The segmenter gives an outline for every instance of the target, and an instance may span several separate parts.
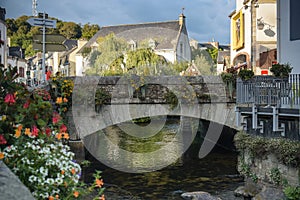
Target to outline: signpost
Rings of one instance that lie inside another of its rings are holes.
[[[66,39],[63,35],[57,34],[46,34],[45,37],[45,52],[54,51],[63,51],[67,50],[67,48],[63,43]],[[41,35],[33,35],[33,49],[36,50],[42,50],[42,45],[43,35],[39,34]]]
[[[45,12],[41,15],[44,17],[40,18],[29,18],[27,21],[30,25],[35,26],[41,26],[43,31],[42,36],[42,48],[43,52],[42,63],[42,81],[40,82],[45,82],[46,78],[45,80],[46,73],[45,75],[45,49],[46,51],[45,44],[45,36],[46,28],[56,28],[56,20],[51,20],[46,18],[46,16]]]

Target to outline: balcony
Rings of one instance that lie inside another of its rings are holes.
[[[288,78],[276,78],[273,76],[256,76],[250,80],[244,81],[240,79],[237,80],[236,103],[236,125],[246,131],[253,134],[269,137],[283,137],[300,141],[299,123],[300,115],[300,74],[290,74]]]

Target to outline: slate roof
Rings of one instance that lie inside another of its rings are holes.
[[[9,47],[9,56],[12,56],[24,59],[25,57],[24,49],[20,48],[22,47],[16,46],[14,47]]]
[[[118,37],[122,38],[128,41],[132,40],[138,44],[140,41],[144,41],[151,38],[155,41],[157,45],[155,49],[175,49],[176,47],[179,32],[181,27],[180,27],[178,19],[173,21],[147,23],[122,25],[110,26],[101,27],[99,31],[83,46],[79,52],[80,54],[84,48],[89,47],[95,43],[99,37],[104,37],[110,33],[114,33]],[[187,34],[186,27],[182,31]]]
[[[198,48],[210,49],[214,49],[215,48],[212,44],[208,43],[198,43]]]
[[[72,48],[79,46],[77,44],[77,40],[68,39],[63,42],[63,44],[67,47],[67,51],[68,50],[74,49]]]

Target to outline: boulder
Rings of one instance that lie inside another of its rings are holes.
[[[181,194],[181,196],[183,199],[190,200],[221,200],[220,198],[212,196],[212,195],[206,192],[198,191],[200,192],[188,192]]]
[[[286,199],[286,198],[283,192],[282,193],[282,189],[275,188],[271,187],[263,187],[262,191],[256,195],[255,196],[253,199],[254,200],[271,200],[269,199],[276,200],[282,200]]]

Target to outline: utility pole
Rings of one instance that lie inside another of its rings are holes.
[[[42,49],[43,53],[42,58],[42,81],[40,82],[44,83],[46,79],[45,78],[46,74],[45,73],[45,36],[46,38],[45,33],[46,32],[45,19],[46,19],[45,12],[43,12],[43,23],[44,23],[42,28],[43,30],[43,37],[42,41],[43,39],[42,43],[43,47]]]
[[[26,21],[33,26],[38,26],[42,27],[42,33],[43,31],[42,38],[42,49],[43,53],[42,58],[42,75],[41,82],[44,83],[45,81],[45,58],[46,44],[45,46],[46,41],[46,37],[45,32],[46,32],[46,28],[56,28],[56,20],[54,20],[48,19],[48,15],[44,12],[43,13],[39,13],[39,16],[43,18],[30,18]]]
[[[32,14],[33,16],[37,16],[38,15],[37,10],[37,0],[32,0]]]

